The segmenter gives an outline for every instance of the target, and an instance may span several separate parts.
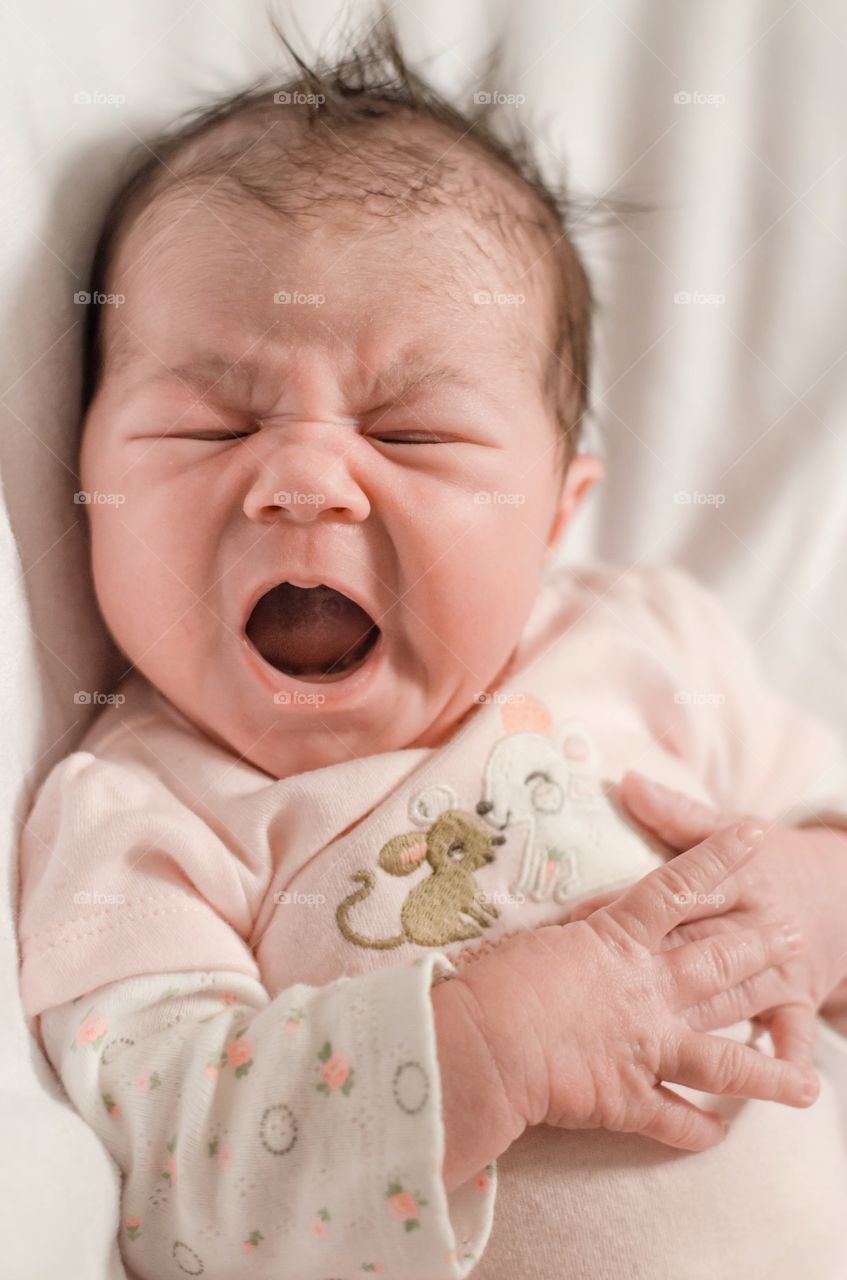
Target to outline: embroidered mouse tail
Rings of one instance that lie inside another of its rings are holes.
[[[355,903],[368,897],[373,890],[375,881],[371,872],[363,870],[353,874],[352,880],[361,884],[361,888],[348,895],[336,908],[336,919],[342,935],[350,942],[363,948],[380,949],[389,949],[401,945],[406,939],[403,933],[392,938],[370,939],[364,937],[353,930],[348,923],[347,916],[350,909]]]

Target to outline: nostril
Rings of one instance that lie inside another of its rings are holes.
[[[494,806],[492,801],[479,801],[476,807],[476,812],[481,815],[484,815],[491,811]]]
[[[498,835],[491,838],[491,843],[494,845],[501,845],[506,843],[506,837],[502,835]]]

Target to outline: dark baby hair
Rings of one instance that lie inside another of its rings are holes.
[[[159,136],[140,145],[128,159],[129,172],[106,211],[93,258],[90,285],[92,295],[107,295],[110,273],[123,239],[163,194],[179,196],[180,188],[208,180],[216,187],[214,198],[250,199],[294,220],[315,217],[326,202],[375,196],[384,201],[386,218],[411,208],[434,208],[456,199],[431,176],[436,169],[461,176],[468,147],[491,168],[491,182],[482,182],[475,166],[472,187],[461,192],[462,204],[482,220],[492,220],[504,247],[533,248],[532,259],[546,264],[554,317],[544,362],[544,393],[556,420],[560,462],[567,462],[578,444],[581,422],[588,408],[594,302],[588,276],[570,237],[578,204],[563,186],[545,182],[533,153],[532,136],[516,109],[510,112],[513,136],[508,139],[490,116],[499,94],[476,90],[467,109],[454,105],[407,64],[389,15],[383,11],[367,32],[347,35],[341,55],[332,63],[306,64],[271,17],[271,26],[297,68],[289,78],[269,86],[266,77],[246,89],[189,112]],[[103,368],[102,308],[93,304],[87,309],[83,366],[83,415],[97,391]],[[339,187],[340,168],[351,153],[351,140],[367,158],[367,180],[351,193]],[[499,40],[488,55],[485,79],[490,85],[503,56]],[[449,144],[433,163],[432,136]]]

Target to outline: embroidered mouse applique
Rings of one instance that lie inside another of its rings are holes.
[[[640,876],[662,860],[651,850],[651,844],[621,817],[611,797],[612,788],[601,780],[598,749],[586,725],[578,719],[567,719],[554,742],[552,717],[545,706],[529,696],[501,705],[501,720],[507,733],[492,748],[483,773],[483,797],[475,809],[498,831],[523,823],[527,829],[519,873],[509,888],[516,894],[524,894],[536,902],[552,897],[557,904]]]
[[[365,868],[354,873],[352,879],[362,885],[339,904],[335,916],[342,935],[355,946],[388,950],[407,942],[420,946],[435,947],[479,937],[499,913],[496,907],[488,903],[475,884],[474,873],[495,859],[495,847],[505,843],[505,836],[495,833],[479,817],[458,807],[458,798],[449,786],[437,783],[412,797],[409,807],[410,817],[420,828],[393,837],[380,849],[379,866],[391,875],[408,875],[426,863],[431,873],[408,891],[400,911],[401,933],[389,938],[366,938],[353,929],[348,918],[351,908],[372,894],[376,882],[373,873]],[[477,924],[468,923],[462,916],[468,917]]]

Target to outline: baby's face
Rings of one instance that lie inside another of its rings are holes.
[[[541,388],[541,357],[547,332],[537,276],[510,260],[502,245],[455,209],[395,220],[320,211],[308,230],[297,230],[259,206],[183,202],[161,207],[152,235],[134,229],[120,252],[110,287],[127,301],[106,319],[105,375],[85,423],[80,476],[83,489],[124,496],[121,504],[95,500],[88,506],[96,593],[108,627],[127,656],[175,706],[216,740],[276,778],[381,751],[438,743],[510,659],[533,602],[548,549],[593,474],[593,460],[577,459],[562,490],[556,462],[556,430]],[[245,632],[251,610],[265,591],[286,580],[302,587],[325,583],[360,603],[381,629],[380,640],[361,667],[333,681],[289,677],[261,656]],[[482,293],[525,296],[525,302],[479,303]]]

